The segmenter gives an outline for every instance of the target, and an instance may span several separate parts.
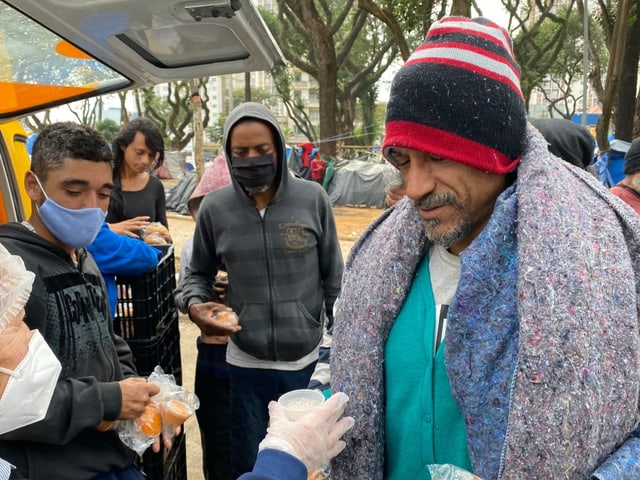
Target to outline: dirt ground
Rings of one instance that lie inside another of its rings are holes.
[[[334,211],[339,239],[341,244],[344,260],[355,241],[364,230],[383,210],[377,209],[353,207],[334,207]],[[180,319],[181,348],[183,383],[186,388],[193,392],[194,375],[196,356],[195,342],[199,332],[186,316],[181,314]],[[187,472],[189,480],[203,480],[201,464],[202,460],[200,438],[196,420],[193,416],[185,424],[187,448]],[[193,233],[194,223],[191,217],[177,214],[168,213],[169,228],[174,242],[174,249],[176,257],[176,269],[179,268],[180,254],[183,244]]]

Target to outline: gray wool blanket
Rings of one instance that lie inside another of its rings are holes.
[[[445,350],[450,386],[466,421],[469,451],[475,474],[486,479],[576,479],[627,480],[640,478],[640,440],[633,432],[639,422],[640,372],[640,327],[638,323],[640,291],[640,217],[590,175],[548,154],[546,141],[533,127],[529,127],[526,151],[519,166],[516,184],[502,193],[487,227],[461,255],[461,274],[457,291],[449,310]],[[429,247],[420,218],[407,198],[375,221],[356,243],[348,260],[336,314],[331,362],[332,389],[345,391],[351,398],[347,413],[356,419],[355,427],[346,435],[347,447],[332,463],[332,479],[384,479],[384,347],[390,330],[410,287],[414,271]]]

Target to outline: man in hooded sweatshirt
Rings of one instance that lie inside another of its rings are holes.
[[[275,117],[266,106],[249,102],[234,108],[225,123],[223,144],[233,183],[208,194],[202,202],[196,224],[190,270],[183,284],[183,294],[190,318],[207,335],[230,335],[227,351],[227,362],[229,366],[231,414],[232,418],[231,453],[233,474],[237,476],[251,470],[268,423],[268,403],[287,391],[307,387],[318,356],[325,316],[330,319],[342,278],[343,263],[330,201],[321,185],[290,176],[286,165],[285,140]],[[222,268],[228,273],[228,305],[239,317],[238,325],[227,325],[214,315],[227,307],[213,301],[211,286],[216,275]]]

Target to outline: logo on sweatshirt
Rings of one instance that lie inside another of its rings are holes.
[[[290,251],[297,251],[306,249],[309,245],[309,237],[307,225],[297,221],[296,222],[279,224],[280,226],[286,249]]]

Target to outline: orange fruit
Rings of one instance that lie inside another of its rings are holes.
[[[162,425],[162,421],[159,408],[155,402],[151,402],[146,408],[142,415],[136,418],[135,421],[143,434],[149,437],[153,437],[157,436],[161,433]]]
[[[192,408],[186,403],[176,399],[172,399],[162,403],[162,417],[164,422],[173,426],[178,426],[184,423],[184,421],[192,415]]]
[[[115,430],[118,424],[117,420],[115,421],[108,421],[104,420],[98,424],[95,428],[96,429],[103,432],[106,431]]]
[[[216,320],[227,326],[234,326],[238,324],[238,319],[234,312],[230,308],[229,310],[217,312],[215,316]]]

